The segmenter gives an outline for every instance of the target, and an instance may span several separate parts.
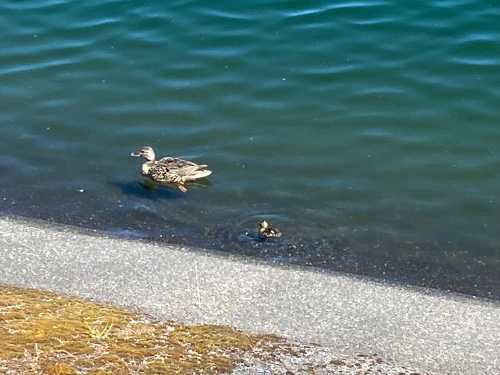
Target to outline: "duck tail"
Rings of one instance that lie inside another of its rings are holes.
[[[188,181],[192,181],[203,178],[207,177],[212,174],[212,171],[208,170],[198,170],[189,175],[184,177],[185,180]]]

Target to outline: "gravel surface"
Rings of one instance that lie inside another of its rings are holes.
[[[325,375],[329,374],[342,375],[412,375],[432,375],[432,373],[414,368],[407,368],[385,360],[376,354],[340,355],[330,348],[295,342],[274,351],[272,356],[263,356],[258,353],[249,353],[244,356],[242,362],[233,370],[232,375],[253,375],[257,374],[268,375]]]
[[[312,342],[327,346],[340,355],[352,356],[356,353],[375,353],[404,365],[447,374],[500,374],[500,307],[498,303],[453,295],[382,284],[344,275],[273,266],[211,254],[201,250],[176,246],[167,246],[87,234],[69,227],[57,227],[2,218],[0,222],[0,283],[41,288],[138,309],[161,319],[173,319],[181,321],[228,324],[248,331],[274,333],[306,342]]]

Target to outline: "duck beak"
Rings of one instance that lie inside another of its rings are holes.
[[[141,156],[139,152],[135,151],[137,152],[134,152],[130,153],[130,156],[133,157],[139,157]]]

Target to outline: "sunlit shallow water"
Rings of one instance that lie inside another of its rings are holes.
[[[190,1],[140,3],[132,1],[0,1],[0,212],[102,229],[119,235],[195,245],[246,255],[370,275],[376,277],[500,298],[500,235],[498,213],[500,194],[500,48],[499,7],[489,1],[366,1],[354,2],[264,1],[224,2]],[[192,187],[186,195],[168,187],[150,191],[141,186],[138,161],[127,157],[131,151],[150,143],[160,155],[177,155],[209,164],[214,173],[207,182]],[[262,243],[251,240],[258,220],[268,218],[286,234],[279,241]]]

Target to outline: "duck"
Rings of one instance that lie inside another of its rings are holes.
[[[145,146],[132,153],[129,156],[136,157],[142,157],[146,161],[142,164],[141,171],[142,175],[149,178],[153,181],[160,184],[170,183],[176,185],[178,189],[185,193],[188,191],[185,183],[204,178],[212,174],[212,171],[208,170],[208,165],[195,163],[191,161],[173,157],[166,157],[156,160],[156,156],[155,152],[151,146]]]
[[[265,219],[258,224],[259,226],[258,230],[259,234],[259,235],[262,239],[275,238],[281,237],[282,234],[280,230],[276,228],[271,226]]]

